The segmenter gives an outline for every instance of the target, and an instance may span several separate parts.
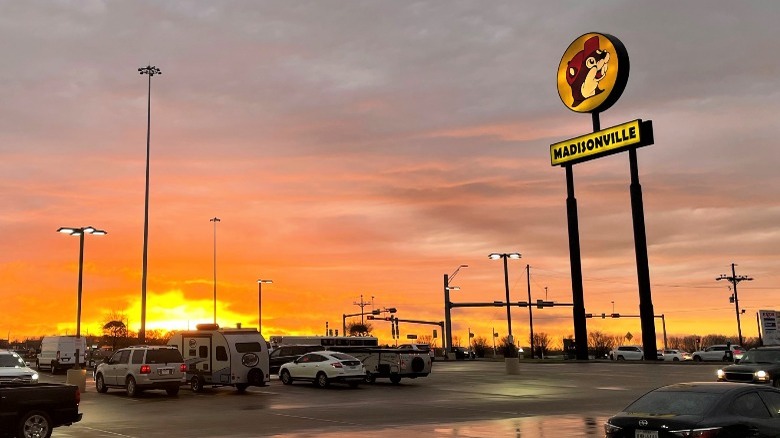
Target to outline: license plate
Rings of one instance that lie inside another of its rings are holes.
[[[173,370],[171,369],[158,369],[158,374],[163,375],[171,375],[173,372]]]
[[[635,438],[657,438],[660,436],[659,435],[658,431],[636,430],[635,431]]]

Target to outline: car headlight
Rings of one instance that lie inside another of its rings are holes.
[[[717,378],[720,379],[724,379],[725,377],[725,373],[722,369],[718,369],[717,372]]]
[[[768,380],[769,376],[767,372],[762,370],[760,370],[754,373],[754,375],[758,381],[764,381]]]
[[[607,435],[611,434],[618,433],[623,429],[608,422],[607,422],[605,423],[604,424],[604,430]]]
[[[33,373],[31,377],[32,381],[37,382],[39,378],[39,374],[37,373]]]

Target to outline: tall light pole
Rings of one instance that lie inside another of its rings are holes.
[[[216,272],[216,224],[221,221],[218,217],[214,217],[209,220],[214,223],[213,244],[213,307],[214,305],[213,314],[213,323],[216,324],[217,298]]]
[[[507,259],[521,259],[521,254],[514,252],[512,253],[491,253],[488,257],[492,260],[503,259],[505,284],[507,315],[508,331],[508,337],[509,343],[514,344],[514,341],[512,333],[511,318],[511,308],[509,288],[508,273]]]
[[[451,308],[449,290],[456,290],[456,288],[449,285],[461,268],[469,267],[465,264],[461,264],[451,275],[444,274],[444,295],[445,317],[445,334],[443,334],[445,343],[444,347],[446,352],[452,352],[452,338],[451,315]]]
[[[261,314],[262,292],[262,283],[270,284],[274,281],[267,279],[257,279],[258,287],[258,333],[262,334],[261,328],[262,312]]]
[[[147,284],[148,239],[149,194],[150,158],[150,140],[151,78],[156,74],[161,74],[161,70],[155,66],[148,65],[147,67],[138,68],[139,74],[146,74],[149,76],[148,81],[148,97],[147,130],[146,160],[145,175],[145,196],[144,219],[143,251],[142,262],[142,288],[141,311],[141,327],[139,333],[139,342],[145,343],[146,302]]]
[[[84,234],[103,235],[107,235],[106,231],[97,229],[91,226],[85,227],[62,227],[57,230],[58,232],[75,236],[79,236],[80,243],[79,254],[79,270],[77,296],[77,316],[76,339],[80,338],[80,327],[82,303],[83,268],[84,238]],[[80,353],[77,342],[76,353],[76,363],[75,368],[80,370]]]
[[[728,280],[733,286],[734,293],[733,296],[733,301],[735,305],[736,316],[738,328],[739,344],[742,345],[743,343],[743,339],[741,330],[740,313],[738,297],[737,290],[737,284],[742,281],[751,281],[754,279],[750,277],[742,275],[743,276],[737,276],[735,272],[735,266],[736,266],[734,263],[731,264],[732,274],[730,277],[725,274],[722,274],[716,278],[717,281],[724,280]]]

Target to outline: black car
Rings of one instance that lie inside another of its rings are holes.
[[[464,347],[453,347],[453,351],[455,355],[455,359],[460,360],[471,359],[475,359],[476,357],[475,353],[471,350]]]
[[[285,346],[280,346],[269,353],[269,370],[270,374],[278,374],[281,366],[286,363],[293,361],[304,354],[315,351],[323,350],[324,348],[320,345],[283,345]]]
[[[695,382],[670,385],[653,390],[642,396],[616,415],[610,418],[604,425],[607,438],[629,438],[697,437],[707,438],[738,437],[780,437],[780,390],[767,386],[752,385],[737,383]]]
[[[717,377],[719,381],[754,383],[765,383],[780,388],[780,347],[758,347],[750,350],[744,354],[737,364],[727,366],[717,371]]]

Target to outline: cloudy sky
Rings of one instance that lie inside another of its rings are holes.
[[[755,311],[780,307],[780,214],[777,137],[780,108],[780,62],[776,54],[780,5],[772,2],[676,1],[528,2],[504,1],[165,1],[0,1],[0,219],[4,231],[0,246],[1,338],[75,333],[79,239],[54,232],[60,227],[96,226],[109,235],[85,237],[82,332],[95,334],[110,313],[125,313],[135,331],[140,321],[148,78],[136,70],[151,63],[163,71],[151,81],[151,177],[147,328],[182,328],[213,319],[215,237],[219,324],[257,326],[258,277],[275,281],[263,287],[263,334],[318,333],[341,326],[343,313],[358,313],[361,296],[378,308],[398,307],[401,319],[443,320],[443,276],[466,264],[454,281],[453,302],[503,300],[503,263],[487,259],[490,252],[522,252],[523,258],[509,263],[512,300],[527,300],[526,265],[530,265],[531,298],[571,302],[564,170],[550,165],[548,145],[592,131],[590,116],[569,111],[558,98],[555,76],[562,55],[572,41],[588,31],[615,34],[629,50],[631,75],[622,98],[600,117],[602,128],[636,119],[653,120],[656,144],[638,151],[655,314],[664,314],[669,335],[737,333],[734,305],[729,303],[729,283],[714,280],[736,262],[738,274],[755,278],[738,286],[745,336],[757,336]],[[623,153],[574,166],[587,312],[639,314],[630,203],[628,155]],[[507,335],[504,309],[454,309],[453,334],[464,339],[469,328],[479,336]],[[534,327],[557,338],[573,333],[570,307],[535,311]],[[603,320],[588,320],[588,330],[640,334],[639,319]],[[528,339],[527,309],[513,309],[514,336]],[[430,334],[430,327],[406,325],[401,334]],[[389,323],[376,322],[375,333],[389,341]]]

